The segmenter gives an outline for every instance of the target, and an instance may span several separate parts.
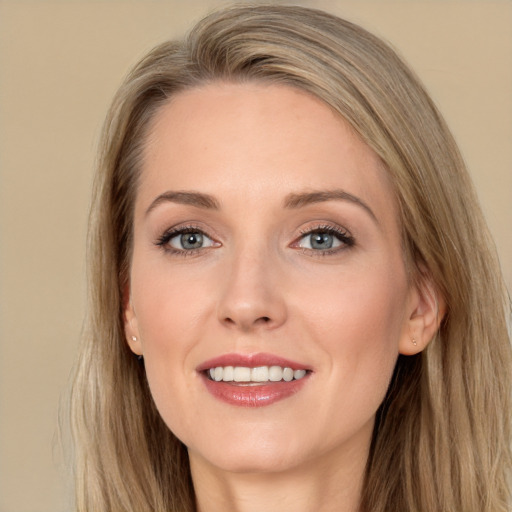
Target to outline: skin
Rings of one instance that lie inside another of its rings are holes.
[[[398,353],[411,354],[424,349],[438,325],[428,293],[409,284],[403,258],[396,203],[386,170],[372,150],[356,136],[347,124],[320,100],[292,88],[277,85],[213,83],[178,94],[157,113],[148,138],[135,206],[133,255],[125,316],[127,340],[135,354],[143,354],[153,398],[166,424],[188,447],[199,511],[279,511],[356,511],[376,412],[386,392]],[[265,352],[304,363],[312,370],[300,392],[266,407],[246,408],[223,403],[207,392],[197,367],[210,358],[233,352],[244,354]],[[187,227],[205,234],[206,245],[193,252],[181,248],[179,235],[162,245],[162,236],[171,228]],[[213,196],[218,208],[206,208],[204,204],[186,204],[157,198],[169,191],[192,191]],[[338,190],[352,196],[291,206],[284,204],[291,194]],[[310,231],[325,231],[326,227],[344,233],[332,251],[310,248]]]

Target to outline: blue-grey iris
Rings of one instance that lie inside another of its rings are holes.
[[[203,235],[200,233],[186,233],[181,235],[180,240],[181,244],[184,249],[194,249],[201,248],[203,244]]]
[[[328,249],[332,248],[334,240],[333,234],[327,233],[314,233],[310,235],[310,243],[312,249]]]

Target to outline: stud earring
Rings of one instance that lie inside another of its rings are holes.
[[[417,342],[415,338],[412,338],[412,342],[414,346],[417,346]]]
[[[141,362],[143,361],[143,356],[141,355],[136,355],[138,361]],[[137,337],[135,336],[131,336],[131,340],[134,342],[138,341],[137,340]]]

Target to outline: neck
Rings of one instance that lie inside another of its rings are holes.
[[[340,463],[340,458],[330,453],[314,462],[308,462],[289,470],[277,472],[239,473],[220,470],[203,459],[190,454],[191,467],[198,512],[258,512],[277,509],[281,512],[335,512],[358,512],[367,456],[367,452],[343,457],[344,463]]]

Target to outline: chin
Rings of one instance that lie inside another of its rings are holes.
[[[206,461],[211,465],[223,471],[235,473],[256,473],[281,472],[292,469],[298,466],[308,458],[303,447],[291,445],[289,440],[273,438],[269,439],[262,436],[256,436],[252,439],[242,436],[241,439],[231,439],[224,443],[218,438],[216,442],[209,443],[209,446],[198,449],[189,448],[189,455],[191,460],[195,457]]]
[[[224,472],[243,474],[251,474],[278,473],[292,470],[300,466],[300,462],[292,457],[284,456],[275,452],[270,454],[265,453],[253,454],[234,454],[229,456],[215,457],[211,457],[209,463],[213,466]]]

